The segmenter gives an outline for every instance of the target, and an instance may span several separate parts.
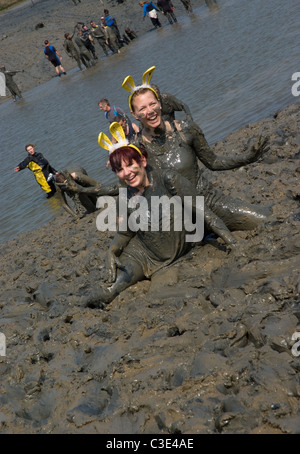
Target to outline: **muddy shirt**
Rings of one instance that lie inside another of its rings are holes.
[[[236,168],[252,162],[249,153],[245,155],[219,156],[215,154],[208,144],[201,129],[195,122],[190,122],[185,120],[178,122],[170,122],[171,130],[154,137],[151,142],[144,140],[141,133],[138,133],[135,141],[136,145],[144,147],[148,153],[147,161],[153,168],[170,169],[174,169],[190,181],[196,187],[200,194],[205,196],[206,203],[213,209],[216,201],[222,199],[222,193],[209,182],[205,175],[205,167],[211,170],[224,170]]]
[[[167,131],[159,136],[153,138],[152,142],[144,141],[141,133],[138,133],[137,138],[137,145],[146,149],[148,153],[147,161],[154,169],[171,169],[175,170],[190,181],[196,187],[201,177],[201,173],[197,161],[197,155],[193,146],[193,138],[194,128],[189,126],[188,122],[181,122],[180,125],[183,126],[182,131],[179,132],[173,123],[170,123],[172,127],[172,131]],[[200,127],[198,133],[204,137]]]
[[[183,194],[190,195],[189,183],[176,172],[171,170],[167,171],[153,170],[147,168],[148,179],[150,184],[145,189],[142,196],[137,196],[137,190],[134,188],[127,188],[127,219],[122,218],[119,225],[120,234],[127,235],[132,238],[122,253],[122,257],[124,261],[135,261],[141,265],[145,276],[149,277],[159,269],[168,265],[188,251],[191,247],[192,243],[186,242],[186,231],[182,222],[182,213],[177,205],[172,211],[158,209],[158,198],[165,196],[170,200],[174,195],[178,197],[172,200],[181,204],[181,199],[177,198]],[[139,202],[143,219],[141,221],[141,229],[135,231],[136,225],[132,220],[131,216],[135,216],[138,204]],[[125,202],[120,195],[118,201],[120,214],[120,204]],[[183,227],[178,231],[174,230],[174,225],[180,225]]]

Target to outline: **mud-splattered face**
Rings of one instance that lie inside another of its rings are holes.
[[[161,105],[155,95],[151,90],[147,90],[146,92],[136,95],[132,101],[132,108],[134,109],[132,113],[135,118],[141,122],[144,127],[154,129],[160,126],[162,121],[161,112]]]
[[[146,169],[147,162],[144,157],[139,164],[133,159],[131,165],[122,160],[122,164],[121,169],[116,172],[117,176],[129,186],[136,188],[142,191],[148,183],[148,179]]]

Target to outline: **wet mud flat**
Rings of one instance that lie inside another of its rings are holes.
[[[75,5],[72,0],[34,0],[34,6],[31,1],[26,1],[15,7],[0,14],[1,31],[0,35],[1,51],[1,64],[5,65],[8,70],[26,70],[21,74],[17,74],[14,79],[22,93],[56,77],[56,73],[45,57],[43,51],[45,38],[54,45],[63,58],[62,63],[67,72],[77,67],[76,61],[67,56],[63,46],[66,31],[72,35],[74,27],[78,21],[88,23],[92,20],[99,22],[105,8],[109,10],[110,14],[116,18],[122,36],[127,26],[136,32],[139,37],[154,30],[149,18],[143,21],[142,10],[138,1],[126,0],[122,3],[118,3],[104,0],[103,4],[98,0],[83,0]],[[178,16],[185,14],[185,8],[179,0],[176,6],[176,12]],[[98,63],[101,66],[101,59],[105,58],[99,45],[95,43],[96,52],[99,58]],[[9,92],[6,97],[0,97],[0,103],[8,100],[10,96]],[[166,18],[160,15],[161,21],[164,26],[168,23]],[[126,52],[127,45],[121,48],[122,53]],[[204,1],[197,2],[197,7],[202,6]]]
[[[112,234],[97,232],[95,221],[97,212],[74,222],[65,211],[50,224],[28,233],[0,246],[1,258],[0,331],[6,335],[6,356],[0,356],[0,433],[15,434],[29,433],[72,434],[218,434],[299,433],[300,350],[292,336],[300,329],[299,293],[300,235],[299,177],[300,169],[299,102],[269,117],[230,134],[214,146],[218,152],[240,151],[249,138],[260,133],[270,136],[270,149],[261,161],[233,171],[209,172],[209,177],[227,193],[252,202],[272,206],[274,218],[254,231],[234,233],[240,244],[236,251],[226,252],[220,240],[214,240],[198,245],[185,257],[172,266],[162,271],[150,281],[143,281],[121,293],[105,310],[85,308],[75,304],[74,295],[84,291],[104,276],[104,257]]]

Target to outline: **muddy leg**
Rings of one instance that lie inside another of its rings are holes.
[[[271,218],[272,213],[270,207],[264,207],[229,197],[222,197],[210,207],[216,215],[217,214],[231,231],[236,230],[251,230],[256,228],[262,222],[264,222]]]
[[[85,307],[96,308],[103,308],[115,298],[124,290],[139,281],[145,279],[142,267],[135,262],[127,262],[123,270],[118,269],[117,277],[116,281],[109,287],[106,288],[99,285],[94,287],[91,292],[87,295],[83,296],[80,300],[80,304],[84,304]]]

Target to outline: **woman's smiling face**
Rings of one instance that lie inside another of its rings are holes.
[[[146,171],[146,167],[147,163],[146,159],[143,157],[140,163],[137,163],[134,159],[129,165],[122,158],[121,167],[116,173],[120,180],[124,181],[126,185],[136,188],[143,191],[145,187],[148,183],[148,179]]]
[[[143,126],[154,129],[160,126],[162,121],[161,112],[161,105],[152,90],[149,89],[143,93],[138,94],[133,97],[132,102],[132,106],[134,110],[132,113],[135,118],[141,122]]]

